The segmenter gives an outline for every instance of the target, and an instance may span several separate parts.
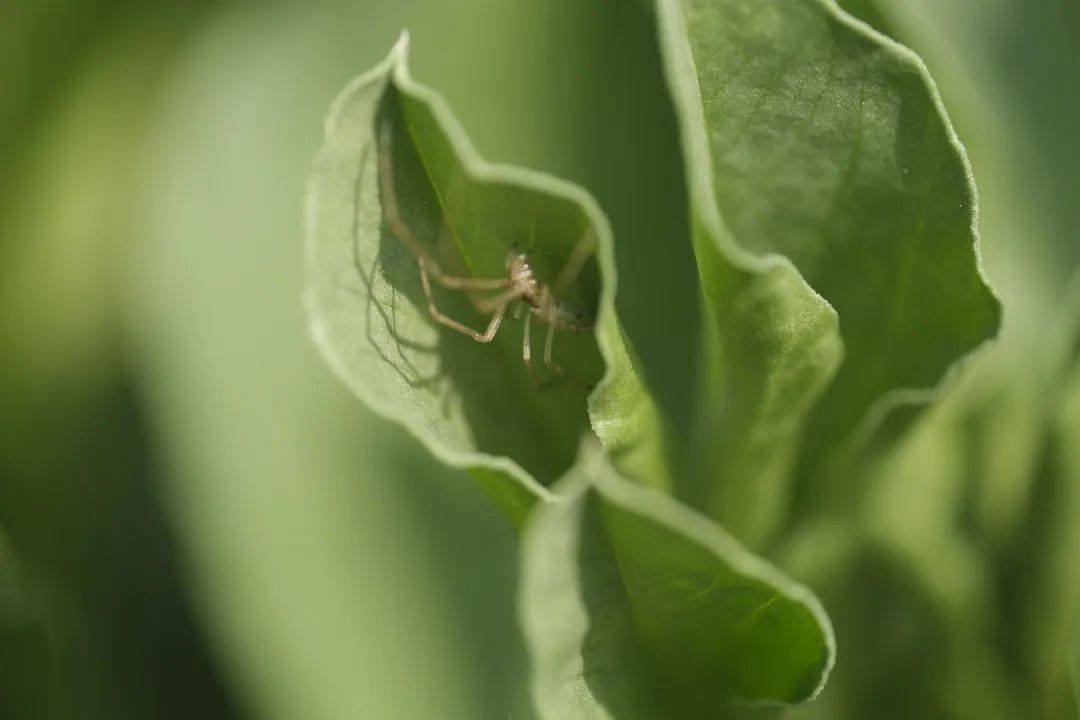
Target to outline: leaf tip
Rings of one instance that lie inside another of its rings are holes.
[[[391,50],[390,55],[397,62],[402,63],[406,60],[410,43],[410,34],[408,29],[403,28],[400,33],[398,38]]]

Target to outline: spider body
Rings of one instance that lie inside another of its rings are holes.
[[[529,253],[514,248],[507,254],[506,269],[512,286],[519,288],[521,292],[520,299],[529,306],[531,312],[542,322],[558,331],[580,333],[592,330],[594,326],[594,319],[591,314],[574,304],[556,297],[549,285],[539,280],[529,260]]]

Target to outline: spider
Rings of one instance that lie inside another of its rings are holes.
[[[395,191],[391,154],[390,126],[386,123],[381,126],[379,137],[379,172],[385,220],[391,232],[407,246],[417,263],[430,317],[435,321],[480,343],[490,343],[496,336],[509,307],[516,302],[515,315],[523,308],[527,309],[523,327],[522,357],[531,374],[533,369],[530,330],[533,316],[547,327],[543,351],[543,363],[561,376],[566,372],[551,358],[555,331],[579,333],[590,331],[594,326],[594,316],[582,308],[559,298],[560,294],[574,282],[592,253],[595,240],[590,229],[579,240],[553,283],[549,284],[540,279],[530,261],[529,252],[512,245],[505,259],[506,276],[499,278],[478,278],[447,275],[431,255],[423,249],[401,217]],[[432,291],[432,279],[444,288],[469,292],[482,291],[501,291],[493,296],[480,300],[470,297],[477,309],[491,318],[485,331],[480,332],[442,313],[436,305]]]

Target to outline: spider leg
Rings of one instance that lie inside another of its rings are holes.
[[[553,361],[552,356],[553,341],[555,332],[555,327],[554,323],[548,323],[545,339],[543,358],[546,365],[559,375],[564,375],[565,371],[558,364]]]
[[[415,257],[423,275],[430,275],[437,283],[449,289],[462,290],[486,290],[503,289],[510,285],[510,278],[477,278],[453,276],[444,273],[436,261],[419,243],[401,216],[395,189],[392,164],[390,129],[389,121],[385,121],[380,130],[379,143],[379,171],[385,220],[392,233],[401,240]],[[447,227],[444,219],[443,228]]]
[[[590,225],[584,232],[577,242],[566,262],[560,270],[552,286],[553,295],[561,298],[577,278],[595,249],[596,238]]]
[[[546,322],[547,326],[544,345],[543,356],[544,363],[555,375],[541,385],[541,389],[547,389],[565,380],[569,380],[579,386],[587,392],[591,392],[594,386],[585,382],[566,370],[553,360],[553,342],[557,326],[555,314],[557,301],[545,289],[541,300],[543,310],[540,314],[541,319]]]
[[[481,333],[443,314],[437,307],[431,293],[430,284],[426,279],[426,275],[422,274],[422,279],[428,303],[428,312],[434,321],[468,336],[477,342],[488,343],[492,341],[496,335],[502,322],[509,303],[518,297],[518,292],[514,290],[508,291],[501,296],[501,301],[495,308],[494,313],[485,331]]]
[[[521,288],[511,288],[503,293],[487,298],[473,301],[474,306],[480,313],[487,314],[491,313],[497,307],[504,302],[507,297],[517,298],[522,296],[525,291]],[[520,307],[514,309],[514,318],[517,319],[520,315]]]
[[[530,376],[533,376],[533,369],[531,357],[531,325],[532,313],[527,311],[523,325],[522,354],[523,360],[529,372]]]

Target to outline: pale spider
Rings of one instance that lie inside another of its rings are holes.
[[[390,231],[406,245],[416,260],[430,316],[434,321],[470,337],[480,343],[489,343],[495,338],[509,306],[516,301],[522,303],[527,310],[523,327],[522,355],[527,368],[532,372],[532,360],[530,330],[532,317],[547,325],[543,356],[544,364],[560,375],[566,373],[552,358],[554,331],[581,333],[589,331],[594,327],[594,319],[591,313],[558,297],[575,281],[594,249],[594,237],[589,229],[578,241],[554,282],[550,285],[538,278],[529,258],[529,252],[512,246],[505,259],[506,276],[501,278],[479,278],[455,276],[444,273],[436,261],[418,242],[400,215],[395,189],[391,157],[391,140],[389,123],[383,123],[379,136],[379,173],[385,219]],[[480,312],[493,314],[486,330],[479,332],[444,314],[437,308],[431,288],[431,277],[444,288],[469,292],[500,290],[499,294],[479,300],[470,295],[470,299]],[[514,309],[520,311],[521,304]]]

